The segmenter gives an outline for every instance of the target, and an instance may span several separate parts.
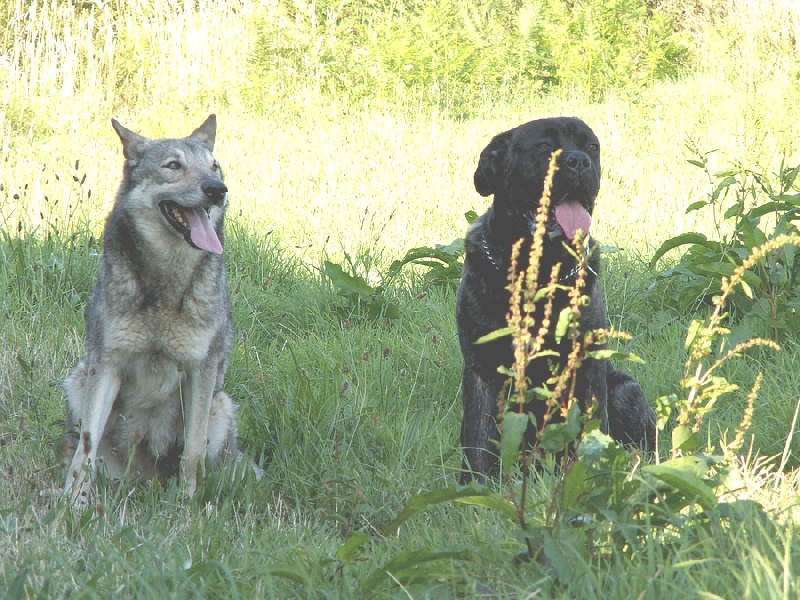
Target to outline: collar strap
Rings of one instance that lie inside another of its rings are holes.
[[[485,235],[481,235],[482,244],[482,248],[486,259],[493,268],[498,271],[502,271],[503,268],[499,260],[495,258],[492,253]],[[570,272],[559,278],[559,281],[566,281],[575,278],[581,270],[580,264],[576,264]],[[596,276],[599,274],[592,268],[587,259],[586,266],[586,270]],[[585,247],[585,254],[588,259],[589,253],[589,248],[587,244]],[[558,236],[551,236],[551,239]]]
[[[487,240],[485,234],[482,234],[481,236],[484,255],[486,259],[494,269],[498,271],[502,271],[503,269],[499,261],[495,259],[491,251]]]
[[[576,264],[570,272],[559,279],[559,281],[566,281],[575,278],[579,273],[581,269],[580,264]],[[585,265],[586,270],[592,274],[596,277],[599,275],[597,273],[588,262],[589,251],[588,246],[585,250],[585,254],[587,258],[586,267]]]

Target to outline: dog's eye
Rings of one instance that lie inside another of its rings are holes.
[[[173,170],[179,170],[181,167],[181,163],[176,160],[172,160],[170,161],[164,165],[165,168]]]
[[[586,146],[586,149],[592,152],[596,152],[599,151],[599,144],[595,143],[591,143]]]
[[[215,172],[219,172],[220,168],[220,166],[218,162],[214,161],[212,165],[212,170]]]
[[[545,151],[550,150],[552,146],[550,142],[548,141],[542,141],[536,144],[536,149],[540,151]]]

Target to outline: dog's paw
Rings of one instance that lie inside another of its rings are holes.
[[[261,481],[266,475],[266,471],[254,461],[237,449],[230,463],[230,467],[232,475],[232,480],[239,479],[244,479],[249,476],[254,476],[256,481]]]
[[[68,482],[61,497],[69,499],[74,509],[81,512],[86,510],[91,503],[91,482],[88,476],[78,483],[77,481]]]
[[[88,509],[91,503],[90,493],[90,489],[81,489],[73,496],[72,501],[72,507],[77,511],[82,512]]]
[[[188,501],[193,497],[196,491],[197,487],[197,477],[196,472],[187,472],[184,477],[184,499]]]
[[[254,474],[257,481],[261,481],[266,475],[266,474],[265,470],[258,465],[254,463],[252,465],[252,470]]]
[[[69,499],[74,508],[81,511],[87,509],[91,502],[91,489],[93,481],[94,470],[90,460],[80,454],[76,454],[68,471],[63,493],[63,497]]]

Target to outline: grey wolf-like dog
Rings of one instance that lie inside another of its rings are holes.
[[[196,492],[198,469],[205,469],[205,459],[231,464],[241,456],[236,443],[236,406],[223,389],[232,338],[231,307],[226,287],[223,226],[228,191],[213,153],[217,119],[212,113],[200,127],[183,139],[148,139],[111,120],[121,141],[125,160],[122,180],[114,205],[106,220],[98,275],[86,309],[86,354],[63,382],[67,400],[63,456],[66,479],[64,493],[78,509],[88,506],[95,474],[100,471],[111,478],[163,481],[181,472],[187,497]]]
[[[474,343],[479,337],[506,326],[510,295],[507,286],[512,244],[524,238],[519,269],[524,269],[535,228],[535,217],[552,153],[560,149],[551,192],[551,209],[541,257],[539,286],[547,286],[552,267],[561,262],[562,285],[574,284],[577,264],[574,252],[567,249],[579,228],[588,236],[600,181],[600,143],[593,132],[581,119],[563,117],[535,120],[495,136],[481,154],[474,178],[475,189],[483,196],[493,195],[492,207],[471,225],[465,239],[466,255],[457,300],[457,326],[464,363],[462,386],[463,415],[461,437],[465,458],[462,482],[483,478],[497,469],[498,399],[507,377],[497,372],[500,366],[510,367],[513,362],[512,345],[508,336],[479,346]],[[575,394],[583,411],[594,403],[602,430],[620,441],[652,449],[655,435],[655,416],[640,385],[628,375],[616,370],[609,362],[587,358],[577,372]],[[584,290],[591,302],[583,308],[579,325],[582,332],[608,327],[598,280],[600,253],[596,243],[589,237],[589,257]],[[560,344],[550,335],[545,349],[555,351],[559,357],[533,359],[525,372],[531,389],[543,387],[551,375],[550,361],[564,367],[571,345],[565,337]],[[533,400],[528,407],[540,428],[546,403]],[[568,303],[566,291],[558,291],[552,313],[557,316]],[[530,424],[525,438],[529,446],[535,444],[537,428]],[[541,306],[534,317],[538,324],[542,320]]]

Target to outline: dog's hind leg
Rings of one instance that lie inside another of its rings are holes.
[[[103,434],[121,384],[120,376],[110,363],[104,362],[95,364],[82,361],[70,375],[65,383],[68,399],[68,409],[71,413],[72,420],[78,419],[80,430],[73,459],[67,470],[64,495],[70,499],[75,507],[81,510],[87,508],[90,502],[91,487],[97,470],[97,456]]]
[[[656,427],[656,417],[654,411],[647,401],[645,394],[639,383],[628,374],[618,370],[608,363],[607,370],[608,394],[609,432],[614,439],[623,444],[633,444],[645,451],[651,452],[655,451]]]
[[[239,476],[243,477],[248,470],[252,471],[258,481],[266,474],[255,462],[245,457],[237,445],[236,419],[236,404],[225,391],[217,391],[214,395],[210,412],[208,430],[208,458],[213,462],[218,462],[231,469],[234,477]]]
[[[216,391],[213,397],[209,415],[208,434],[208,446],[207,451],[210,461],[220,461],[227,465],[231,465],[234,460],[238,460],[240,455],[236,442],[235,416],[236,406],[229,396],[223,391]]]
[[[497,398],[501,388],[484,380],[472,370],[465,368],[462,383],[462,398],[464,414],[461,430],[461,442],[465,456],[462,474],[460,480],[464,485],[474,479],[482,483],[487,475],[496,471],[498,462],[497,451],[497,442],[499,436],[496,418],[498,410]]]

